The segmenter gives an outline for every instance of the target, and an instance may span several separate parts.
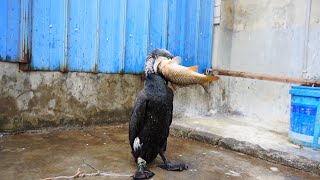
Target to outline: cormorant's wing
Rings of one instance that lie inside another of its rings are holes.
[[[142,91],[137,97],[136,101],[133,108],[129,125],[129,136],[130,144],[132,145],[134,141],[135,137],[136,138],[143,127],[145,119],[145,115],[147,107],[148,101],[144,91]]]

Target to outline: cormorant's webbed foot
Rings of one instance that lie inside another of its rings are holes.
[[[169,160],[167,158],[164,151],[163,151],[159,153],[164,163],[165,164],[161,164],[157,166],[159,167],[166,170],[171,171],[181,171],[189,169],[187,168],[189,167],[185,164],[184,163],[180,164],[171,164]]]
[[[184,163],[180,164],[175,164],[168,163],[164,164],[161,164],[157,166],[159,167],[166,170],[171,171],[181,171],[189,169],[187,168],[189,167],[185,164]]]
[[[146,163],[142,158],[138,158],[138,170],[134,173],[133,178],[134,179],[140,180],[141,179],[146,179],[150,178],[155,175],[155,174],[148,169],[146,165]]]

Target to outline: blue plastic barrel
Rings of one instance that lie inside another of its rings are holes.
[[[289,141],[295,144],[315,148],[320,148],[320,141],[319,137],[320,131],[320,88],[316,87],[296,86],[292,86],[290,91],[291,97],[291,105],[290,120]]]

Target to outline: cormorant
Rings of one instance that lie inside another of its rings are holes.
[[[171,60],[174,56],[168,51],[163,49],[156,49],[146,57],[145,68],[146,79],[143,88],[137,97],[133,109],[129,125],[129,137],[132,153],[138,166],[138,168],[133,177],[135,179],[144,179],[152,177],[155,174],[147,168],[146,164],[150,162],[156,158],[159,153],[164,163],[158,166],[164,169],[172,171],[179,171],[186,170],[188,167],[184,164],[177,164],[175,165],[170,163],[165,154],[167,143],[167,138],[169,134],[169,128],[172,121],[173,99],[173,91],[168,87],[167,82],[161,74],[156,74],[153,68],[153,64],[159,56],[166,57]]]

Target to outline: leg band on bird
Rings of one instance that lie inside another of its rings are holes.
[[[139,157],[138,156],[137,162],[138,166],[138,170],[134,173],[133,178],[136,179],[147,179],[153,177],[151,176],[155,176],[153,175],[155,174],[148,169],[146,164],[147,164],[145,160]]]
[[[142,168],[146,167],[146,161],[140,157],[138,157],[137,162],[139,169],[141,167]]]

